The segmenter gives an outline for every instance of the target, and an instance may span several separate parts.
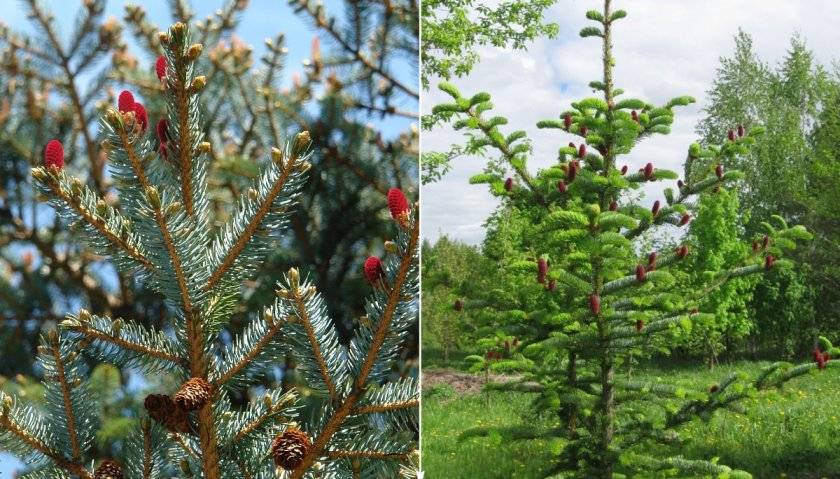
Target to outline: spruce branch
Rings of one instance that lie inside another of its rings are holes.
[[[59,467],[73,474],[86,479],[93,479],[93,475],[82,465],[66,458],[60,453],[50,447],[41,439],[32,434],[19,423],[12,415],[12,411],[13,405],[10,397],[0,394],[0,398],[3,402],[2,409],[0,412],[0,429],[8,434],[31,450],[43,455],[51,460]],[[41,424],[39,428],[46,432],[46,428]],[[31,416],[30,412],[27,416]]]
[[[403,289],[409,280],[409,273],[415,265],[419,238],[419,221],[413,221],[408,234],[407,247],[402,251],[399,266],[393,281],[388,290],[387,300],[365,356],[349,394],[335,410],[327,421],[303,459],[301,464],[291,475],[291,479],[300,479],[308,468],[323,454],[332,438],[351,413],[358,402],[364,395],[367,388],[367,381],[387,337],[398,306],[403,300]]]
[[[32,174],[44,193],[53,197],[53,205],[80,219],[90,231],[91,244],[101,244],[103,238],[112,248],[125,252],[133,261],[149,270],[154,270],[155,266],[146,256],[140,244],[140,239],[127,228],[129,222],[114,210],[110,208],[91,191],[75,179],[71,180],[64,171],[56,172],[40,167],[32,169]],[[98,210],[108,214],[107,219],[100,214]]]

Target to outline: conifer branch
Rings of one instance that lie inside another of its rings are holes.
[[[42,169],[34,169],[33,174],[36,178],[44,182],[50,191],[58,198],[59,198],[82,218],[85,222],[93,227],[97,230],[114,246],[124,251],[131,257],[149,270],[154,270],[155,266],[136,246],[131,244],[116,233],[110,230],[105,222],[93,214],[86,208],[78,202],[73,199],[70,194],[63,190],[57,179]]]
[[[282,163],[281,173],[259,205],[256,212],[250,219],[248,223],[224,257],[218,266],[211,274],[204,288],[205,292],[213,289],[231,267],[250,241],[272,209],[275,201],[282,192],[294,173],[298,170],[296,163],[299,151],[295,151],[288,161]],[[280,155],[279,150],[275,150],[274,157]],[[279,156],[280,162],[283,156]]]
[[[153,459],[151,429],[151,422],[145,421],[142,425],[143,449],[143,479],[152,479],[152,473],[154,464]]]
[[[65,327],[78,333],[89,339],[96,340],[115,345],[123,349],[139,353],[143,355],[170,362],[177,366],[186,367],[188,365],[186,360],[165,351],[153,348],[141,343],[130,341],[117,336],[107,334],[104,332],[90,328],[88,324],[80,321],[71,325]]]
[[[367,414],[389,412],[398,410],[415,408],[419,406],[419,399],[410,399],[412,400],[400,401],[377,405],[369,405],[358,407],[353,410],[353,414]]]
[[[262,352],[266,345],[272,341],[281,328],[283,322],[276,320],[261,338],[246,354],[241,357],[239,361],[226,371],[214,383],[215,387],[219,388],[228,382],[232,378],[248,366]]]
[[[408,245],[404,253],[396,276],[388,294],[388,299],[364,361],[354,382],[352,390],[337,409],[333,413],[303,459],[300,466],[292,472],[290,479],[300,479],[308,469],[323,453],[330,440],[354,409],[356,404],[365,395],[367,379],[375,363],[377,357],[390,329],[391,322],[398,305],[402,299],[402,287],[407,281],[419,240],[419,221],[414,221],[411,227]]]
[[[20,440],[36,451],[51,459],[59,467],[71,473],[79,476],[85,479],[93,479],[93,475],[83,466],[77,462],[69,461],[58,452],[54,450],[37,438],[28,433],[23,427],[9,417],[5,409],[0,415],[0,426],[13,434]]]
[[[81,459],[81,452],[76,427],[75,413],[73,407],[71,396],[71,387],[67,380],[64,363],[61,354],[58,335],[55,330],[51,330],[48,334],[51,350],[56,367],[56,375],[60,384],[63,400],[64,412],[67,419],[67,426],[73,463],[78,463]]]
[[[404,461],[408,459],[412,452],[400,453],[392,453],[380,451],[359,451],[337,450],[333,450],[326,453],[328,457],[336,459],[349,458],[360,458],[386,460]]]
[[[297,315],[306,333],[315,359],[330,396],[334,400],[338,399],[336,388],[323,355],[311,321],[310,319],[299,288],[293,285],[294,289],[291,292],[292,296],[292,300],[297,310]]]

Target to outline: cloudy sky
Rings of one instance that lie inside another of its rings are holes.
[[[835,0],[740,0],[736,2],[728,0],[616,0],[614,6],[628,11],[628,17],[617,23],[614,29],[617,86],[625,89],[629,95],[660,105],[675,96],[692,95],[699,101],[693,106],[678,109],[671,136],[657,136],[636,148],[632,154],[619,161],[630,165],[632,170],[652,161],[656,166],[680,171],[688,145],[696,139],[694,131],[721,56],[730,56],[734,48],[734,36],[740,26],[753,37],[757,52],[767,63],[776,64],[784,57],[793,33],[800,33],[821,63],[829,65],[840,56],[835,50],[840,41],[840,3]],[[555,119],[572,101],[592,95],[587,83],[600,77],[600,42],[593,38],[583,39],[578,36],[580,29],[587,24],[584,15],[587,10],[600,8],[601,1],[592,0],[560,0],[547,16],[560,25],[561,34],[557,39],[536,41],[527,52],[487,48],[480,50],[482,61],[467,79],[457,79],[453,82],[465,95],[485,91],[492,95],[496,114],[505,116],[511,121],[502,131],[526,130],[533,141],[534,153],[529,166],[531,170],[546,166],[556,159],[556,149],[572,139],[558,130],[540,131],[534,126],[539,119]],[[498,203],[487,191],[486,185],[468,185],[468,178],[482,169],[482,161],[477,158],[461,158],[451,172],[436,184],[423,186],[423,237],[434,240],[442,234],[471,243],[479,243],[484,235],[482,224]],[[463,138],[455,131],[445,128],[429,133],[423,132],[423,151],[442,150]],[[450,97],[434,89],[422,99],[423,112]],[[662,190],[647,190],[647,201],[652,202]]]

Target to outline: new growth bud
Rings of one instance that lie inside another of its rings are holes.
[[[198,43],[190,46],[186,53],[186,58],[190,61],[195,61],[201,54],[203,50],[203,45]]]
[[[308,148],[311,142],[310,133],[305,130],[300,132],[296,135],[292,153],[293,153],[293,156],[298,157]]]

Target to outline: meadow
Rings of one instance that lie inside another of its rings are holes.
[[[708,422],[696,420],[679,429],[684,442],[673,451],[688,457],[719,458],[720,462],[752,473],[755,478],[786,478],[793,479],[840,478],[840,384],[840,378],[827,370],[793,380],[780,390],[764,393],[745,401],[743,414],[719,410]],[[526,393],[470,390],[462,393],[446,383],[424,386],[422,415],[423,439],[423,467],[430,478],[544,478],[550,471],[552,455],[562,448],[562,443],[542,440],[517,440],[495,433],[480,437],[463,437],[465,432],[478,428],[513,427],[525,424],[532,428],[551,427],[549,423],[530,414],[531,395]],[[691,362],[662,361],[644,367],[637,377],[693,388],[700,384],[713,384],[729,372],[736,371],[752,375],[768,362],[742,361],[722,364],[711,370]],[[424,374],[434,382],[436,377],[466,373],[456,371],[465,364],[456,358],[449,368],[442,368],[434,351],[424,352]]]

